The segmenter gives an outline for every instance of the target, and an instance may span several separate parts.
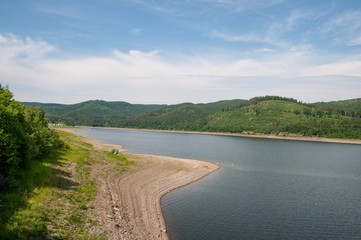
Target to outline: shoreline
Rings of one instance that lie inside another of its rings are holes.
[[[130,154],[130,159],[136,161],[140,166],[135,172],[127,173],[120,180],[117,185],[120,195],[122,195],[122,201],[127,203],[128,207],[128,214],[134,218],[130,221],[133,226],[129,229],[135,229],[137,228],[142,230],[141,234],[137,233],[138,236],[133,235],[125,239],[168,239],[167,228],[164,218],[161,205],[161,198],[166,194],[176,189],[190,184],[199,180],[220,168],[217,165],[209,162],[179,158],[166,157],[150,155],[136,154]]]
[[[115,164],[96,164],[90,165],[91,169],[91,176],[96,182],[98,192],[95,201],[95,211],[99,217],[99,231],[106,232],[108,239],[168,239],[165,222],[162,211],[161,204],[161,198],[169,192],[192,183],[208,175],[218,169],[220,166],[210,162],[180,158],[161,156],[138,154],[132,154],[124,153],[127,159],[136,163],[129,166],[124,172],[120,172]],[[58,128],[57,130],[61,131],[72,132],[78,136],[85,142],[92,144],[94,148],[98,150],[109,151],[113,148],[120,150],[122,152],[127,151],[118,145],[105,144],[101,141],[85,137],[74,133],[75,129]]]
[[[361,140],[355,139],[328,138],[319,137],[297,136],[281,136],[261,134],[253,134],[255,135],[250,134],[234,133],[212,132],[187,131],[171,130],[166,130],[144,129],[125,128],[105,127],[101,127],[81,126],[77,127],[84,128],[89,128],[112,129],[116,129],[142,131],[165,132],[173,133],[196,134],[204,135],[227,136],[241,137],[250,138],[260,138],[267,139],[286,140],[297,141],[320,142],[331,143],[352,144],[356,144],[361,145]]]

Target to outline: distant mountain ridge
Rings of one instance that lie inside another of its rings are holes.
[[[300,102],[295,99],[276,96],[265,96],[263,97],[256,97],[249,100],[227,100],[202,104],[184,103],[172,105],[152,105],[132,104],[124,102],[109,102],[98,100],[94,100],[72,105],[33,103],[23,103],[24,105],[40,107],[44,109],[49,122],[63,121],[70,125],[79,125],[135,128],[175,130],[207,131],[258,134],[267,134],[286,135],[290,134],[338,138],[354,138],[361,139],[361,98],[339,101],[314,103],[308,104]]]
[[[107,126],[110,127],[119,125],[123,120],[143,112],[150,111],[154,109],[166,106],[167,105],[158,105],[132,104],[120,101],[113,102],[109,102],[101,100],[92,100],[74,104],[58,104],[48,103],[26,102],[21,103],[27,106],[40,107],[46,112],[46,116],[49,122],[56,122],[61,121],[65,122],[69,125],[103,126]]]

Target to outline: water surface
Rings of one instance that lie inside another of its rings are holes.
[[[250,138],[179,133],[105,129],[80,130],[78,134],[105,141],[105,143],[123,145],[129,152],[195,159],[218,162],[221,169],[194,183],[168,193],[162,199],[161,204],[170,239],[184,240],[189,239],[361,239],[361,146],[356,145]]]

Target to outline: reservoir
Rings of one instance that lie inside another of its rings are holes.
[[[194,159],[218,162],[221,168],[196,182],[170,192],[162,198],[161,203],[169,237],[173,240],[206,239],[348,239],[361,239],[361,145],[267,139],[165,132],[115,129],[94,129],[77,130],[77,134],[104,141],[105,143],[121,145],[131,153],[147,154]]]

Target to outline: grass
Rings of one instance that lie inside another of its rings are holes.
[[[122,155],[115,155],[109,152],[97,151],[89,144],[82,141],[82,137],[60,131],[61,139],[67,142],[67,148],[53,152],[49,157],[41,161],[35,161],[28,169],[20,171],[17,176],[18,182],[14,187],[0,193],[0,239],[106,239],[102,233],[94,233],[90,231],[95,224],[97,224],[94,211],[94,200],[97,192],[96,183],[90,176],[92,164],[97,163],[103,164],[111,162],[115,162],[119,166],[119,170],[124,171],[127,166],[134,163],[128,160]]]

